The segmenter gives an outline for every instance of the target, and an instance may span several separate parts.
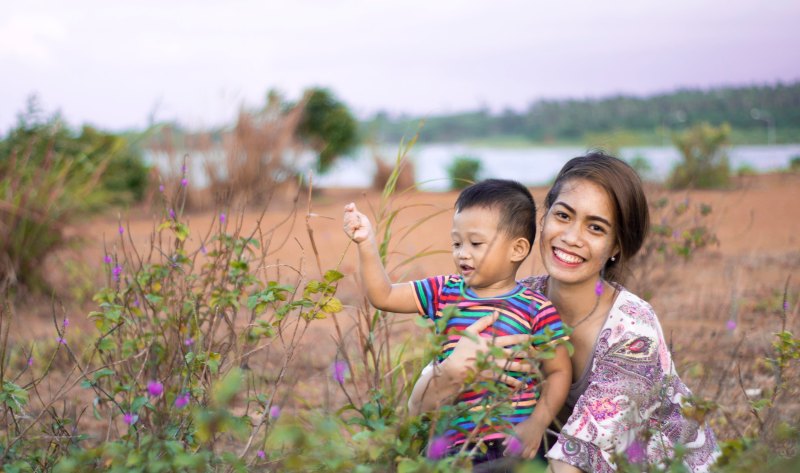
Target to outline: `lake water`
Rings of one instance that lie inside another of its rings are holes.
[[[458,144],[417,144],[409,154],[415,165],[416,180],[424,190],[446,190],[449,186],[447,168],[457,156],[467,155],[479,159],[483,166],[483,177],[490,177],[514,179],[528,185],[544,185],[551,182],[564,163],[573,157],[584,154],[587,149],[580,147],[551,147],[505,148],[476,147]],[[800,144],[741,146],[730,147],[729,158],[732,171],[747,165],[759,172],[786,169],[792,156],[800,156]],[[369,187],[375,170],[372,148],[362,147],[351,158],[339,160],[328,174],[314,177],[315,187]],[[662,181],[682,158],[674,147],[659,147],[630,147],[620,149],[620,158],[629,159],[639,156],[647,160],[653,170],[645,178]],[[204,187],[208,182],[202,161],[221,162],[222,154],[208,156],[189,156],[190,179],[194,186]],[[144,157],[166,174],[174,173],[177,167],[165,157],[149,154]],[[296,158],[301,169],[306,169],[310,166],[313,156],[307,153]],[[384,157],[393,161],[397,154],[397,148],[385,147],[378,151]]]

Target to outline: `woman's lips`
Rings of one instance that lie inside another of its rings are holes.
[[[576,266],[584,262],[584,258],[569,252],[553,247],[553,253],[554,257],[560,262],[566,265],[571,266]]]

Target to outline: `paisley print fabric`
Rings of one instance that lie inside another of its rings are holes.
[[[682,415],[681,400],[692,394],[678,377],[658,320],[650,305],[618,285],[619,293],[601,330],[596,344],[588,386],[573,408],[554,445],[547,454],[547,458],[563,461],[587,472],[613,472],[617,470],[613,460],[614,453],[635,452],[639,460],[646,460],[650,464],[663,464],[666,459],[673,458],[675,445],[681,445],[688,449],[683,461],[690,472],[707,472],[719,453],[715,437],[708,425],[702,425]],[[536,277],[521,282],[537,291],[543,291],[547,277]]]

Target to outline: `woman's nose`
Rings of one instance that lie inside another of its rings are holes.
[[[576,225],[570,225],[565,228],[561,236],[561,240],[566,243],[575,246],[580,246],[581,239],[580,228]]]

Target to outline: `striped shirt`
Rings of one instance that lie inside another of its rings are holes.
[[[470,288],[466,287],[460,274],[430,278],[411,282],[414,288],[419,313],[435,322],[443,318],[443,310],[448,306],[455,305],[459,312],[447,320],[442,332],[447,337],[443,343],[440,361],[449,356],[460,338],[459,333],[484,316],[499,313],[499,318],[482,334],[492,336],[523,334],[533,335],[533,346],[539,346],[565,336],[561,319],[552,303],[543,295],[519,284],[510,292],[502,295],[484,298],[477,296]],[[497,418],[485,419],[482,413],[486,406],[492,404],[488,390],[473,385],[457,396],[456,404],[466,407],[451,424],[446,435],[452,446],[463,443],[479,424],[476,435],[470,438],[488,440],[504,438],[508,429],[528,418],[532,412],[539,396],[538,382],[528,374],[508,371],[509,375],[526,382],[526,386],[510,396],[511,408]]]

